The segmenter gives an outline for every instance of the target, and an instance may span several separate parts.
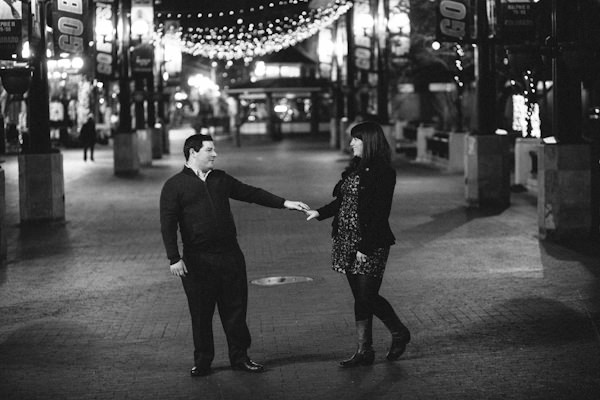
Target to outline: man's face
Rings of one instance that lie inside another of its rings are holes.
[[[212,141],[202,141],[203,145],[197,153],[194,149],[190,149],[189,157],[188,162],[193,168],[198,169],[204,172],[208,171],[214,167],[214,162],[217,156],[215,149],[214,142]]]

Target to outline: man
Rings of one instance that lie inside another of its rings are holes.
[[[287,200],[261,189],[244,184],[221,170],[213,169],[217,155],[212,137],[208,135],[196,134],[187,138],[184,144],[185,165],[182,171],[167,180],[162,189],[160,199],[160,211],[161,231],[172,274],[181,277],[191,316],[194,347],[194,366],[191,371],[192,376],[210,375],[214,352],[212,321],[216,304],[227,339],[230,363],[233,369],[249,372],[262,372],[264,368],[250,359],[246,353],[252,341],[246,322],[247,298],[248,293],[245,260],[237,242],[235,226],[229,203],[230,198],[269,207],[304,211],[310,208],[301,202]],[[177,232],[178,226],[183,244],[183,258],[179,253]]]
[[[87,161],[87,150],[90,149],[90,157],[91,161],[94,161],[94,148],[96,141],[96,128],[94,119],[92,114],[89,114],[86,122],[82,125],[80,133],[80,140],[83,146],[83,157],[84,161]]]

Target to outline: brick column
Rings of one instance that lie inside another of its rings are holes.
[[[22,223],[45,221],[65,221],[65,198],[62,154],[57,152],[44,154],[23,154],[18,156],[19,173],[20,217]]]
[[[538,217],[539,231],[541,239],[561,240],[588,237],[592,231],[591,208],[591,146],[587,144],[573,144],[567,145],[543,144],[539,146],[538,165]]]
[[[465,195],[467,203],[472,206],[507,208],[510,204],[510,169],[511,161],[508,137],[499,135],[466,135],[465,140],[466,152],[465,175]]]

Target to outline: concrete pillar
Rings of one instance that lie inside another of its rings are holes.
[[[21,223],[48,221],[65,221],[65,198],[64,185],[63,158],[61,153],[57,153],[31,154],[22,154],[18,156],[19,176],[19,194],[20,216]]]
[[[163,154],[169,154],[170,152],[170,143],[169,126],[165,124],[162,124],[161,133],[162,131],[162,136]]]
[[[267,136],[275,141],[277,138],[275,133],[274,124],[274,118],[276,118],[273,108],[273,97],[272,93],[268,92],[267,91],[265,101],[265,108],[267,109],[266,132]]]
[[[435,132],[434,126],[422,124],[417,128],[417,156],[416,161],[421,162],[427,162],[431,161],[427,153],[427,139],[433,136]]]
[[[591,146],[587,144],[541,144],[539,148],[538,167],[538,219],[540,238],[560,241],[562,240],[588,237],[592,231],[591,211]]]
[[[114,167],[115,175],[136,175],[139,171],[140,165],[138,151],[138,136],[134,133],[118,133],[114,135],[114,144],[113,149]]]
[[[465,135],[466,154],[465,171],[465,195],[467,203],[471,206],[480,207],[495,207],[504,208],[510,206],[510,166],[509,141],[507,136],[497,135]]]
[[[145,128],[143,129],[137,129],[136,133],[138,140],[138,148],[139,166],[151,166],[152,162],[152,140],[150,128]]]
[[[404,128],[407,124],[407,121],[403,120],[396,120],[394,124],[394,134],[397,141],[402,141],[404,138]]]
[[[334,117],[330,119],[330,148],[334,149],[338,149],[340,144],[340,142],[339,144],[340,138],[339,129],[340,127],[338,119]]]
[[[396,138],[395,134],[394,125],[388,124],[382,124],[382,129],[384,133],[386,139],[391,150],[391,160],[393,161],[397,158],[396,147]]]
[[[347,117],[342,117],[339,122],[339,136],[340,150],[344,153],[350,153],[350,146],[349,144],[350,140],[350,136],[348,132],[347,133],[350,123]]]
[[[465,132],[449,132],[449,150],[448,157],[449,155],[447,171],[454,173],[463,173],[465,169],[465,138],[468,134]]]
[[[153,159],[161,159],[163,151],[163,127],[160,123],[154,126],[156,127],[149,129],[151,130],[152,156]]]
[[[530,186],[531,173],[532,167],[532,160],[530,152],[534,152],[537,154],[539,145],[542,141],[538,138],[517,138],[515,144],[515,166],[514,183],[517,185],[522,185],[526,187]]]
[[[0,166],[0,265],[4,264],[7,258],[7,244],[6,221],[5,216],[6,212],[5,187],[5,174],[4,170]]]

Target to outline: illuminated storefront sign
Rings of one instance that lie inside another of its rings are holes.
[[[53,12],[54,48],[55,54],[61,54],[65,53],[71,55],[84,53],[87,46],[92,37],[90,16],[89,9],[89,0],[53,0]]]
[[[181,43],[177,36],[177,33],[179,29],[179,22],[175,20],[167,20],[165,23],[165,33],[163,39],[164,52],[163,50],[164,72],[169,75],[168,81],[175,80],[178,78],[182,70],[182,56]]]
[[[116,0],[95,1],[95,39],[95,72],[96,78],[100,81],[108,81],[115,78],[115,72],[117,68],[117,49],[115,41],[116,13]]]
[[[152,0],[132,0],[131,7],[131,35],[132,39],[143,43],[147,43],[151,40],[153,31],[153,4]]]

